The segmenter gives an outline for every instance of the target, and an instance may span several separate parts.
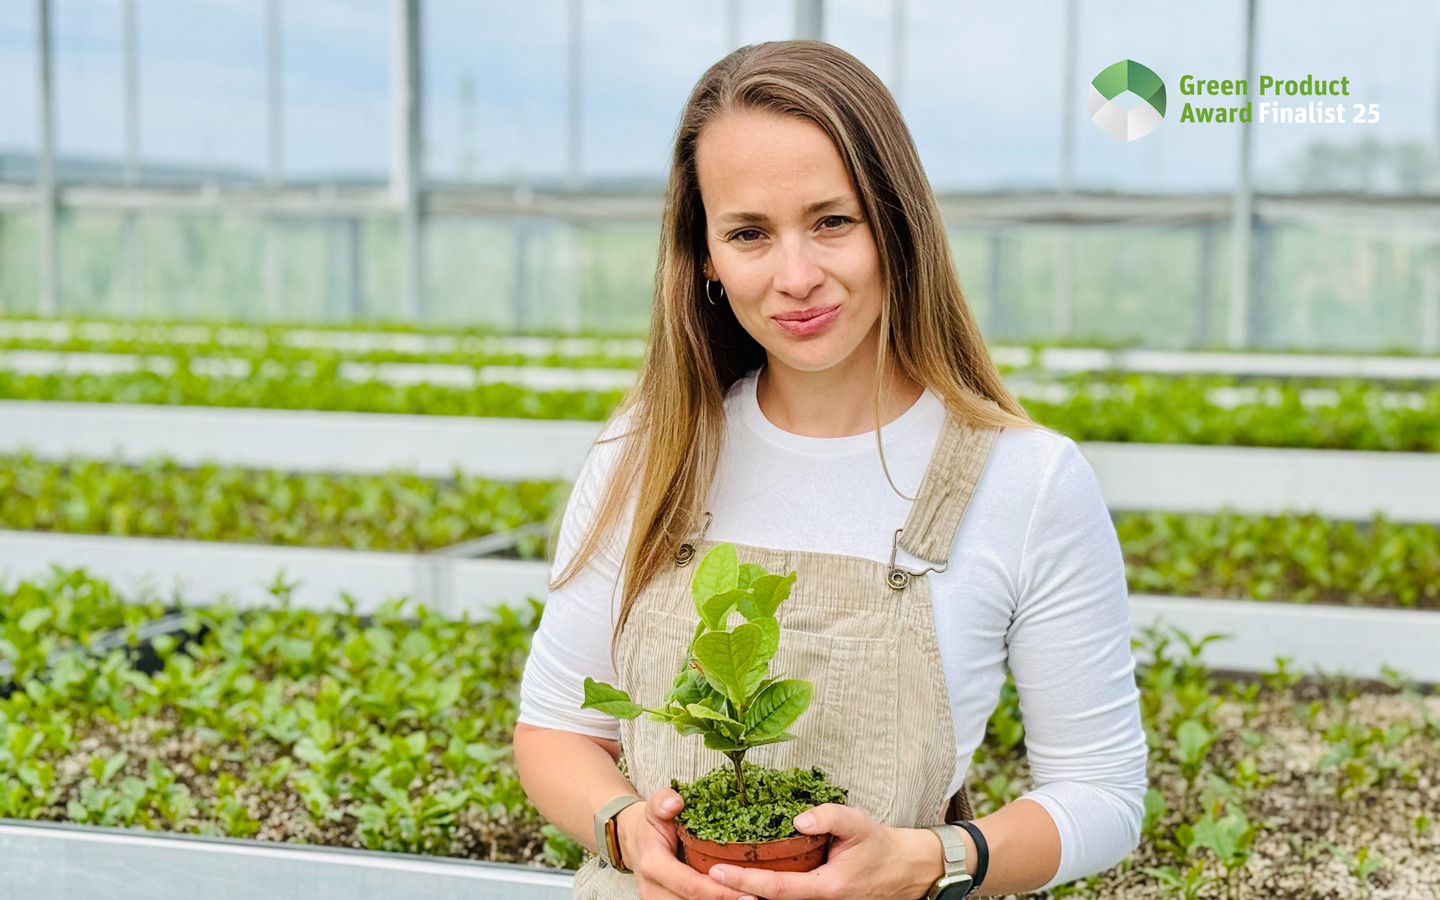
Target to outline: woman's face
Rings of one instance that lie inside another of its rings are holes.
[[[721,116],[701,133],[696,150],[697,173],[707,222],[707,278],[721,281],[736,319],[767,352],[769,369],[783,367],[810,372],[874,364],[883,289],[876,244],[840,155],[824,131],[808,120],[766,112],[742,111]]]

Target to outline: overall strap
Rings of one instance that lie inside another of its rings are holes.
[[[947,564],[954,537],[1001,429],[987,426],[977,427],[962,422],[947,411],[946,419],[919,491],[899,538],[898,546],[914,556],[944,568]]]

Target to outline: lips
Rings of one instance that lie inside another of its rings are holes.
[[[773,317],[777,328],[795,337],[804,338],[818,335],[828,330],[840,315],[840,305],[827,307],[817,307],[811,310],[799,311]],[[800,318],[807,315],[809,318]]]
[[[772,317],[778,320],[794,322],[802,322],[816,317],[832,311],[838,308],[838,305],[830,305],[832,306],[814,307],[809,309],[778,314]]]

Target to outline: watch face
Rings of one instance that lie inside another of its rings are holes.
[[[967,874],[956,876],[941,887],[940,891],[935,896],[935,900],[960,900],[971,893],[973,881],[973,877]]]

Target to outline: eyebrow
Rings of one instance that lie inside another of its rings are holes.
[[[717,217],[717,221],[751,224],[768,222],[768,218],[765,214],[756,212],[734,212],[723,214]],[[850,201],[849,197],[840,196],[812,203],[806,206],[803,211],[803,215],[809,215],[831,209],[842,205]]]

